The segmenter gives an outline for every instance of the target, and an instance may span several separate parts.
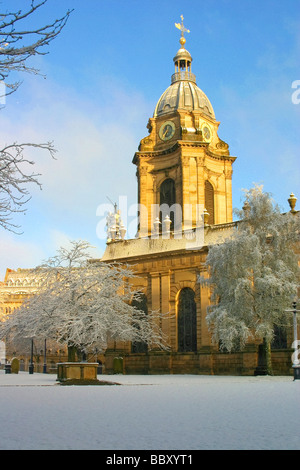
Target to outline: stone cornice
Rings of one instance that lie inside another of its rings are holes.
[[[209,150],[207,150],[207,155],[212,158],[216,160],[226,160],[232,162],[234,162],[235,161],[237,157],[229,155],[222,155],[216,154]]]
[[[143,262],[147,262],[155,260],[162,259],[173,258],[174,256],[183,257],[183,256],[188,257],[196,255],[206,254],[208,250],[208,246],[204,246],[200,249],[198,248],[186,250],[187,249],[183,249],[153,253],[145,253],[133,256],[128,257],[124,256],[123,258],[118,258],[118,262],[123,263],[133,263],[135,264]],[[111,261],[103,259],[102,262],[109,262]],[[181,268],[182,270],[182,265]]]
[[[155,151],[149,151],[139,152],[141,151],[136,152],[132,161],[135,165],[136,163],[137,165],[138,157],[147,158],[157,157],[165,155],[167,155],[174,152],[179,148],[178,143],[177,141],[173,146],[166,149],[159,150]]]
[[[137,164],[139,157],[144,158],[150,158],[163,156],[167,155],[176,151],[180,148],[206,148],[205,153],[210,157],[217,160],[226,160],[231,162],[235,161],[237,157],[228,155],[221,154],[217,154],[208,149],[209,143],[201,141],[202,142],[196,141],[186,141],[178,140],[173,146],[166,149],[152,151],[136,152],[132,161],[132,163]]]

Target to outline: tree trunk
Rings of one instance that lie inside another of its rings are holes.
[[[68,362],[76,362],[76,347],[73,345],[68,345]]]
[[[271,346],[270,341],[265,338],[264,337],[263,342],[263,343],[259,345],[258,356],[258,364],[256,369],[254,373],[254,375],[273,375],[271,356]]]
[[[267,375],[273,375],[272,365],[271,354],[271,345],[270,340],[266,340],[265,337],[263,343],[264,347],[264,351],[266,362],[266,367]]]

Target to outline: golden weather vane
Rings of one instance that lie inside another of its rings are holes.
[[[184,27],[183,23],[183,19],[184,19],[183,15],[181,15],[181,24],[179,23],[175,23],[175,27],[179,29],[181,32],[181,37],[184,37],[184,32],[190,33],[190,29],[189,31],[188,29]]]

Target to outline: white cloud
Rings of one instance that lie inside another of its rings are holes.
[[[55,146],[58,151],[56,160],[39,155],[37,151],[31,151],[36,161],[35,170],[42,174],[43,192],[42,197],[46,197],[54,204],[58,204],[72,212],[84,210],[87,203],[94,199],[95,207],[99,202],[98,197],[102,196],[104,190],[111,190],[111,182],[123,178],[125,188],[124,171],[134,177],[134,169],[131,165],[131,161],[138,139],[133,128],[129,126],[132,108],[124,106],[119,90],[116,91],[118,99],[115,99],[115,110],[110,109],[106,120],[106,110],[91,103],[87,104],[82,96],[66,96],[65,91],[47,83],[47,87],[43,86],[37,87],[28,106],[22,109],[18,121],[14,119],[15,113],[8,119],[1,116],[1,126],[7,139],[26,141],[37,142],[53,140]],[[127,103],[130,97],[124,95],[123,100]],[[122,107],[122,121],[120,117],[120,107]],[[133,111],[135,115],[136,110],[134,105]],[[128,113],[123,113],[126,108]]]
[[[4,278],[7,267],[16,271],[19,268],[25,269],[34,268],[50,257],[55,255],[57,250],[61,247],[70,248],[70,243],[73,239],[71,235],[62,231],[56,230],[49,230],[49,237],[45,244],[41,243],[40,245],[23,238],[22,235],[18,235],[5,231],[1,228],[0,259],[0,283]],[[101,258],[102,254],[101,250],[97,247],[91,246],[89,253],[92,258]]]
[[[24,240],[21,236],[14,235],[9,232],[1,231],[0,256],[0,281],[4,279],[5,273],[7,268],[15,270],[19,268],[31,268],[39,264],[45,256],[45,254],[41,246],[35,244]]]
[[[65,233],[57,230],[51,230],[50,237],[53,244],[53,256],[57,250],[62,247],[67,248],[67,249],[71,247],[71,241],[73,241],[72,237]],[[102,254],[98,247],[94,247],[92,244],[91,247],[89,251],[90,256],[93,258],[100,258]],[[85,241],[89,241],[87,240],[82,240]]]
[[[0,145],[17,141],[38,143],[52,141],[58,151],[56,160],[51,159],[49,155],[42,151],[30,149],[27,154],[36,162],[32,170],[41,174],[42,191],[33,185],[28,188],[32,196],[25,218],[16,222],[26,226],[25,235],[16,237],[12,234],[1,231],[0,262],[0,270],[3,279],[6,267],[33,267],[55,253],[56,249],[70,239],[84,239],[96,246],[95,257],[101,256],[99,248],[105,249],[105,241],[96,239],[96,227],[99,220],[96,215],[96,210],[99,205],[108,201],[107,196],[117,202],[120,195],[126,194],[132,202],[136,202],[136,186],[135,167],[131,162],[139,141],[147,132],[144,116],[146,107],[143,97],[134,92],[120,89],[119,84],[111,83],[107,91],[112,96],[106,97],[105,103],[97,102],[97,95],[94,100],[73,90],[66,90],[53,82],[33,77],[29,83],[25,83],[18,93],[0,113]]]
[[[33,77],[31,81],[21,88],[19,97],[14,97],[0,113],[0,145],[17,141],[38,143],[52,141],[57,151],[57,160],[51,159],[49,155],[42,151],[34,149],[26,149],[27,154],[36,162],[33,171],[41,174],[42,191],[32,185],[29,189],[32,196],[26,215],[26,236],[28,240],[32,231],[35,242],[47,245],[52,250],[53,243],[51,239],[53,232],[69,234],[71,239],[88,239],[95,245],[97,223],[96,210],[99,205],[108,201],[107,196],[114,201],[118,201],[119,196],[126,194],[131,202],[136,202],[136,185],[135,168],[131,161],[140,139],[147,133],[145,115],[146,105],[143,97],[132,91],[124,90],[112,81],[107,91],[105,102],[100,101],[72,90],[67,90],[51,81]],[[7,258],[0,261],[1,266],[10,264]],[[24,265],[25,260],[20,256],[19,266]],[[36,257],[33,255],[31,266],[36,264]],[[11,252],[16,251],[11,244]],[[52,252],[45,256],[51,256]]]

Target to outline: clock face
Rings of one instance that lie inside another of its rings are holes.
[[[175,132],[175,124],[171,121],[166,121],[160,128],[159,132],[159,136],[162,140],[166,141],[172,138]]]
[[[202,128],[202,132],[203,136],[206,141],[210,141],[211,137],[211,133],[210,128],[206,125],[205,124]]]

